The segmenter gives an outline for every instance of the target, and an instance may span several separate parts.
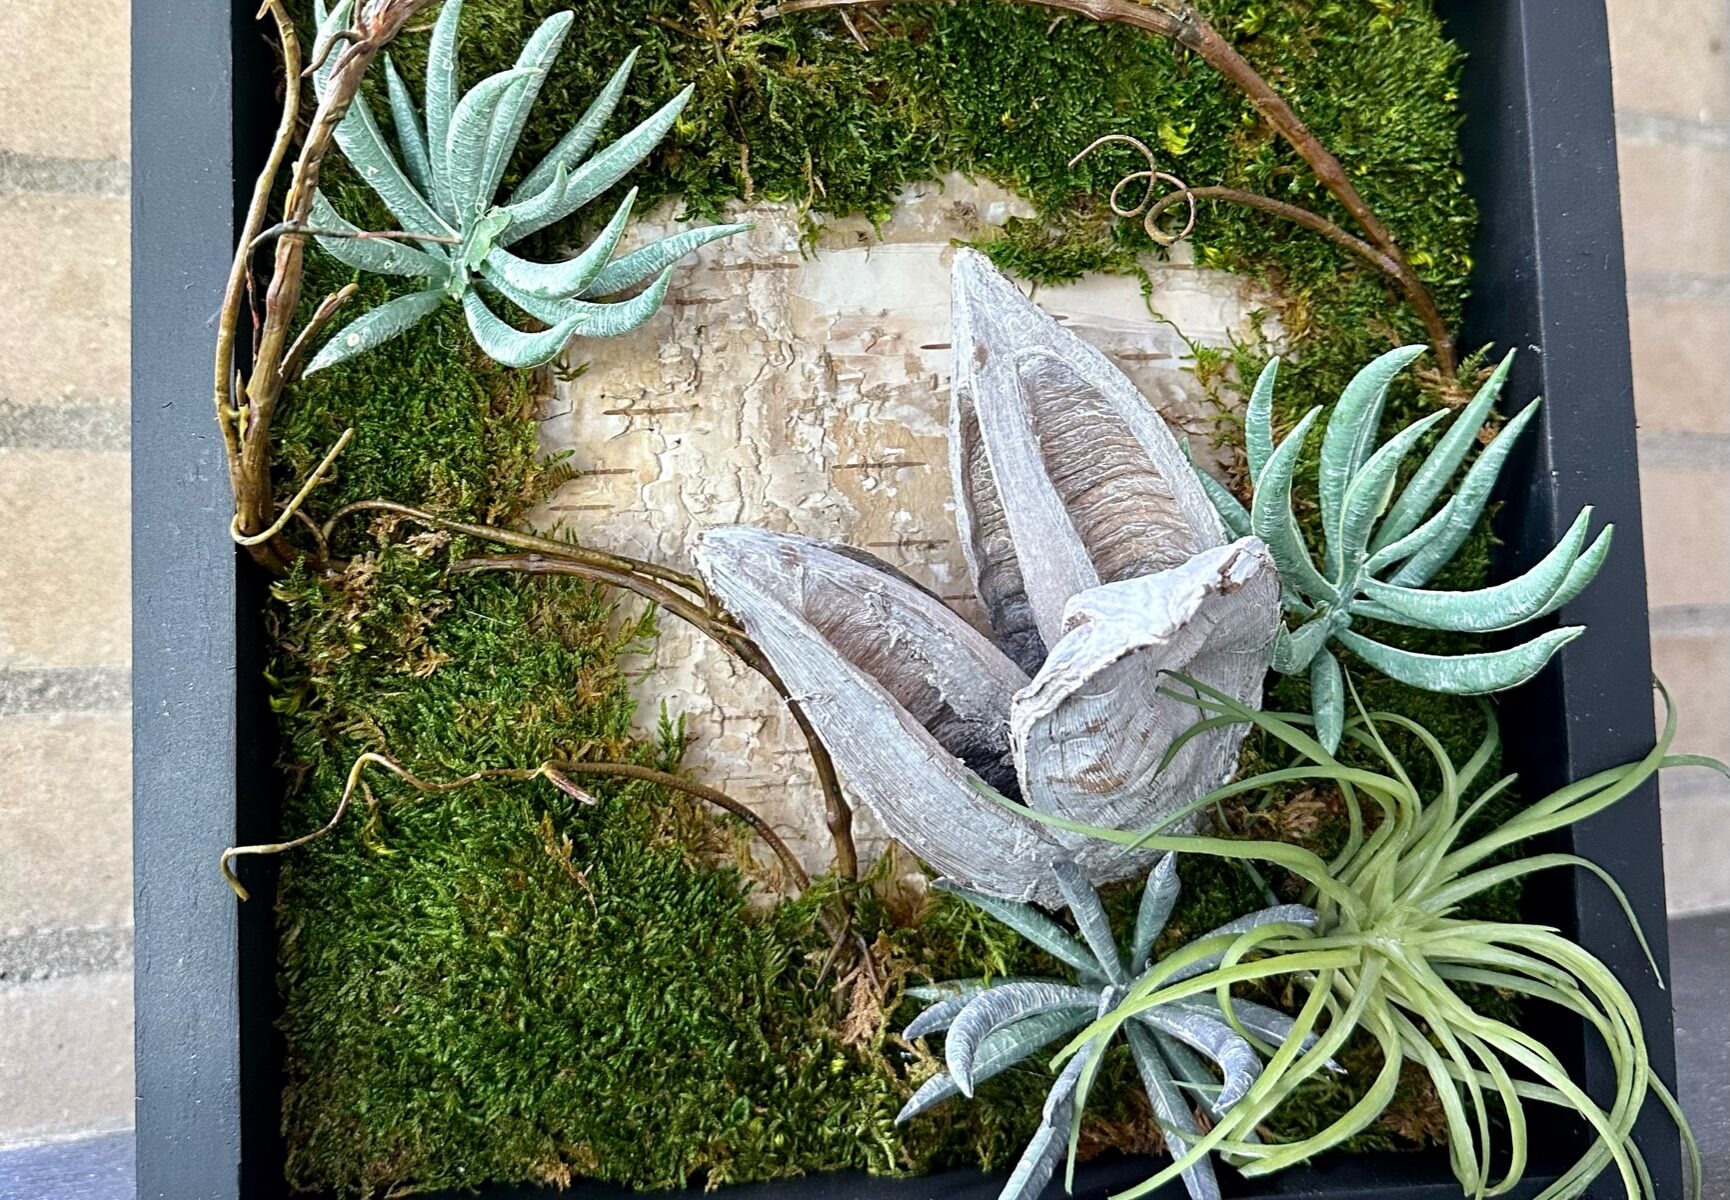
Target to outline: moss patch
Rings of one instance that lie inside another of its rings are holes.
[[[829,948],[812,901],[753,907],[743,830],[652,786],[597,785],[589,807],[546,785],[490,782],[432,797],[374,775],[373,802],[334,835],[286,859],[279,899],[291,1182],[346,1194],[588,1174],[644,1187],[760,1178],[845,1167],[897,1171],[1012,1159],[1036,1121],[1047,1074],[1031,1067],[897,1131],[891,1117],[933,1060],[890,1039],[912,1009],[866,1014],[823,968]],[[467,82],[505,66],[540,19],[569,6],[578,21],[524,140],[519,172],[564,131],[632,46],[643,51],[616,133],[693,79],[699,94],[660,152],[629,182],[705,216],[744,195],[829,213],[885,214],[903,185],[957,170],[991,176],[1027,196],[1040,212],[986,247],[1006,267],[1040,280],[1133,267],[1149,246],[1138,225],[1112,220],[1103,199],[1130,160],[1105,156],[1069,170],[1068,157],[1103,132],[1148,136],[1185,180],[1258,190],[1339,217],[1296,158],[1206,65],[1138,33],[1008,5],[906,6],[855,17],[866,50],[831,16],[756,24],[747,0],[467,0],[462,51]],[[292,784],[284,826],[307,830],[327,819],[355,754],[386,750],[429,779],[588,753],[677,769],[680,738],[636,739],[619,654],[653,630],[620,627],[608,598],[569,582],[446,575],[449,558],[475,549],[392,522],[347,521],[334,538],[350,566],[334,577],[295,576],[277,587],[275,684]],[[1473,213],[1459,180],[1452,93],[1460,59],[1420,0],[1220,0],[1203,6],[1343,160],[1453,315],[1462,299]],[[358,435],[308,509],[325,515],[349,500],[384,496],[471,520],[516,523],[561,471],[537,458],[533,377],[485,361],[450,306],[408,335],[296,388],[280,420],[279,471],[289,491],[349,424]],[[1261,277],[1279,292],[1300,365],[1281,381],[1281,419],[1335,396],[1355,367],[1419,329],[1382,280],[1319,240],[1245,211],[1207,208],[1195,241],[1203,262]],[[954,901],[911,902],[867,888],[857,898],[860,925],[896,979],[1050,969],[1001,929]],[[1201,931],[1260,902],[1244,876],[1189,862],[1175,930]],[[1087,1131],[1088,1146],[1149,1147],[1152,1129],[1115,1056]],[[325,188],[341,211],[377,229],[391,221],[342,163],[331,162]],[[1464,739],[1468,709],[1404,695],[1397,706]],[[315,252],[306,289],[315,298],[350,280],[347,270]],[[405,35],[394,56],[412,80],[422,69],[425,29]],[[1203,362],[1214,377],[1259,366],[1254,346]],[[1461,582],[1481,576],[1488,541],[1477,540],[1458,568]],[[352,312],[389,296],[392,283],[365,277]],[[1428,405],[1408,386],[1389,407],[1393,423]],[[1421,1103],[1374,1144],[1425,1129]],[[568,226],[538,236],[545,251],[580,235]],[[1318,1097],[1312,1117],[1343,1099]]]

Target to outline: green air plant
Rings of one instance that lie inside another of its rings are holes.
[[[1467,918],[1459,910],[1472,897],[1540,870],[1575,866],[1598,876],[1635,921],[1619,885],[1598,865],[1568,852],[1509,858],[1508,848],[1595,815],[1635,791],[1665,766],[1699,765],[1730,773],[1715,760],[1667,754],[1676,727],[1672,709],[1656,747],[1642,759],[1574,782],[1484,829],[1481,817],[1515,780],[1511,775],[1479,788],[1479,777],[1500,749],[1495,720],[1469,761],[1458,766],[1430,732],[1400,714],[1360,712],[1343,727],[1344,742],[1370,756],[1374,769],[1344,764],[1305,730],[1307,716],[1253,711],[1223,693],[1185,678],[1207,727],[1224,722],[1252,723],[1295,753],[1296,765],[1237,781],[1196,800],[1197,807],[1293,781],[1339,789],[1350,815],[1349,841],[1332,862],[1291,844],[1092,829],[1014,805],[1040,821],[1123,845],[1270,863],[1298,877],[1319,918],[1311,929],[1285,925],[1247,930],[1201,974],[1188,972],[1188,950],[1155,964],[1110,1011],[1076,1034],[1058,1059],[1072,1061],[1144,1012],[1255,980],[1289,978],[1308,991],[1291,1033],[1238,1103],[1168,1168],[1120,1196],[1142,1197],[1217,1151],[1247,1176],[1265,1176],[1338,1146],[1375,1123],[1393,1096],[1404,1064],[1413,1063],[1431,1079],[1446,1118],[1452,1169],[1467,1196],[1494,1196],[1518,1187],[1528,1164],[1528,1104],[1552,1105],[1580,1117],[1596,1135],[1585,1154],[1539,1193],[1544,1200],[1581,1196],[1606,1169],[1617,1173],[1630,1200],[1656,1195],[1632,1129],[1648,1098],[1655,1095],[1682,1130],[1699,1192],[1698,1148],[1674,1099],[1652,1071],[1635,1003],[1609,966],[1553,929],[1525,923]],[[1361,1099],[1333,1123],[1300,1141],[1268,1145],[1250,1133],[1354,1036],[1362,1034],[1378,1043],[1383,1064]],[[1528,1020],[1518,1027],[1479,1011],[1472,1001],[1476,989],[1491,989],[1551,1007],[1595,1033],[1614,1071],[1614,1093],[1600,1102],[1586,1094]],[[1440,780],[1433,794],[1423,795],[1386,735],[1390,730],[1419,750]],[[1360,807],[1366,797],[1381,817],[1369,833]]]
[[[590,153],[623,94],[636,54],[629,56],[575,125],[540,163],[526,173],[503,205],[494,200],[540,88],[574,20],[570,11],[557,13],[541,24],[525,45],[514,68],[487,77],[459,99],[456,39],[462,0],[446,0],[433,31],[429,50],[423,123],[406,86],[387,57],[386,82],[401,163],[388,147],[365,98],[358,95],[335,133],[339,146],[403,227],[399,237],[370,236],[344,220],[321,194],[310,213],[322,246],[345,264],[364,271],[419,278],[423,288],[379,305],[338,331],[308,364],[308,374],[372,348],[428,317],[447,297],[461,303],[476,343],[494,360],[511,367],[539,366],[556,356],[573,336],[611,337],[636,329],[660,308],[673,262],[700,246],[748,227],[721,225],[691,229],[614,259],[637,195],[633,189],[594,240],[576,258],[554,263],[533,263],[510,253],[505,247],[582,209],[644,160],[672,126],[692,94],[690,86],[637,127],[591,157]],[[354,0],[344,0],[326,15],[321,0],[313,85],[322,98],[337,60],[336,40],[350,18]],[[535,333],[518,330],[495,314],[476,285],[480,279],[515,306],[550,328]],[[655,282],[636,296],[616,303],[595,302],[654,278]]]
[[[947,1070],[927,1079],[897,1116],[900,1123],[957,1094],[971,1097],[978,1083],[1019,1063],[1044,1046],[1112,1013],[1137,982],[1155,970],[1154,947],[1177,901],[1179,886],[1176,855],[1166,854],[1155,867],[1144,887],[1126,964],[1097,893],[1074,863],[1059,860],[1050,867],[1083,938],[1078,940],[1035,907],[996,898],[941,880],[935,885],[970,902],[1076,971],[1076,983],[1036,978],[958,981],[909,990],[912,997],[935,1001],[904,1030],[909,1040],[944,1030]],[[1222,1119],[1247,1093],[1263,1067],[1252,1037],[1279,1047],[1293,1029],[1293,1019],[1279,1011],[1220,992],[1191,995],[1171,1003],[1144,1006],[1123,1029],[1139,1074],[1175,1159],[1202,1136],[1185,1093],[1196,1093],[1213,1120]],[[1001,1200],[1032,1200],[1040,1194],[1072,1140],[1107,1039],[1101,1037],[1071,1059],[1052,1086],[1039,1127],[1001,1193]],[[1253,930],[1303,930],[1315,922],[1315,912],[1298,904],[1263,908],[1220,927],[1188,945],[1178,977],[1198,976],[1215,966],[1242,933]],[[1220,1193],[1211,1162],[1204,1155],[1187,1165],[1182,1175],[1194,1200],[1218,1200]],[[1217,1063],[1223,1080],[1204,1061]]]
[[[1325,546],[1321,567],[1316,567],[1291,508],[1294,471],[1321,409],[1309,410],[1289,436],[1276,444],[1271,423],[1278,358],[1267,364],[1253,390],[1246,415],[1245,438],[1253,496],[1248,508],[1204,472],[1202,481],[1233,537],[1253,533],[1267,543],[1282,578],[1284,608],[1296,620],[1276,641],[1273,667],[1283,674],[1309,673],[1318,740],[1330,751],[1338,747],[1346,708],[1341,667],[1331,645],[1343,646],[1371,667],[1401,682],[1431,691],[1470,695],[1505,690],[1531,679],[1557,650],[1584,631],[1580,626],[1558,628],[1508,649],[1451,655],[1422,654],[1390,646],[1352,629],[1359,618],[1424,629],[1476,633],[1505,630],[1553,612],[1577,595],[1592,580],[1609,551],[1614,526],[1607,526],[1587,545],[1592,508],[1583,508],[1562,540],[1539,563],[1515,580],[1472,591],[1425,590],[1476,527],[1512,445],[1537,414],[1540,401],[1528,403],[1482,450],[1446,501],[1430,514],[1485,426],[1514,359],[1508,354],[1399,490],[1400,470],[1421,439],[1452,411],[1444,408],[1413,423],[1378,448],[1374,444],[1390,384],[1425,348],[1409,345],[1376,358],[1349,382],[1326,423],[1320,454],[1318,489]]]

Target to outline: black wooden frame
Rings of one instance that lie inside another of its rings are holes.
[[[274,837],[278,798],[260,667],[261,583],[229,541],[230,491],[209,397],[213,320],[248,191],[273,125],[271,62],[250,5],[222,0],[133,0],[133,508],[137,1195],[155,1200],[251,1200],[283,1193],[269,869],[252,904],[238,906],[215,868],[223,846]],[[1463,90],[1468,177],[1484,215],[1465,345],[1491,340],[1523,349],[1509,395],[1549,395],[1542,427],[1508,477],[1528,482],[1506,496],[1500,519],[1508,571],[1534,563],[1587,501],[1618,526],[1616,547],[1599,578],[1563,615],[1591,630],[1504,710],[1511,761],[1537,789],[1642,755],[1653,741],[1645,591],[1607,38],[1602,5],[1591,0],[1437,0],[1470,58]],[[1608,963],[1638,1000],[1658,1074],[1675,1077],[1669,999],[1655,984],[1615,904],[1598,885],[1557,875],[1534,886],[1546,917]],[[1606,865],[1625,886],[1662,966],[1668,965],[1657,792],[1653,786],[1553,841]],[[1441,1154],[1339,1157],[1233,1195],[1375,1200],[1444,1200],[1459,1194]],[[729,1190],[740,1200],[824,1200],[848,1197],[988,1199],[999,1184],[974,1172],[903,1181],[831,1176]],[[1654,1104],[1638,1129],[1659,1196],[1682,1195],[1678,1139]],[[1531,1192],[1583,1142],[1577,1133],[1538,1126]],[[1580,1033],[1559,1047],[1595,1092],[1603,1092],[1610,1066]],[[1094,1164],[1077,1192],[1097,1195],[1146,1177],[1146,1163]],[[537,1189],[495,1188],[495,1197],[546,1195]],[[1620,1183],[1604,1177],[1592,1195],[1620,1195]],[[583,1187],[579,1196],[628,1195],[609,1188]]]

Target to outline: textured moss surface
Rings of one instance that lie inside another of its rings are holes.
[[[830,942],[815,923],[815,902],[752,905],[745,832],[651,786],[595,786],[598,805],[582,805],[544,783],[489,783],[430,797],[376,775],[368,803],[333,836],[285,859],[279,903],[289,1082],[283,1111],[294,1184],[349,1193],[591,1174],[643,1186],[729,1181],[844,1167],[889,1171],[1006,1160],[1031,1130],[1047,1080],[1038,1066],[987,1084],[979,1099],[895,1130],[890,1118],[933,1061],[887,1037],[912,1011],[883,1013],[823,970]],[[1027,195],[1041,212],[988,248],[1004,265],[1039,280],[1133,267],[1147,243],[1136,224],[1113,221],[1103,200],[1129,156],[1064,163],[1102,132],[1143,135],[1187,181],[1250,188],[1339,216],[1295,156],[1207,66],[1139,33],[992,3],[900,7],[854,18],[867,51],[832,16],[756,24],[745,0],[467,0],[462,51],[467,81],[505,65],[539,19],[568,6],[579,20],[525,138],[519,171],[561,134],[632,45],[644,50],[618,130],[695,78],[699,94],[659,155],[632,179],[650,198],[677,193],[699,215],[746,194],[829,212],[885,213],[902,185],[956,169],[991,176]],[[450,559],[479,549],[396,522],[350,519],[333,539],[351,565],[336,577],[297,576],[277,587],[275,681],[291,783],[285,827],[311,829],[328,817],[354,754],[381,749],[430,779],[581,754],[677,768],[677,725],[653,741],[633,738],[621,654],[653,633],[645,623],[622,627],[609,599],[569,582],[445,574]],[[1220,0],[1203,7],[1336,151],[1454,314],[1460,304],[1473,213],[1460,185],[1452,98],[1459,61],[1426,4],[1415,0]],[[309,509],[383,496],[477,521],[516,522],[561,470],[537,459],[531,378],[487,363],[450,307],[409,335],[297,388],[280,421],[283,488],[298,482],[347,425],[358,435]],[[1353,368],[1419,329],[1380,279],[1312,237],[1242,210],[1205,208],[1195,242],[1202,261],[1261,277],[1278,292],[1298,363],[1281,379],[1281,417],[1334,397]],[[855,897],[862,927],[893,978],[1050,969],[969,908],[866,889]],[[1246,877],[1191,861],[1174,930],[1201,931],[1259,902]],[[1151,1130],[1136,1092],[1106,1080],[1087,1144],[1146,1147]],[[1468,707],[1382,688],[1376,696],[1467,741],[1476,717]],[[342,211],[377,228],[390,224],[365,189],[333,162],[326,188]],[[1420,1095],[1366,1139],[1377,1146],[1429,1136]],[[1222,380],[1260,365],[1255,347],[1203,359],[1203,377]],[[1351,1102],[1344,1087],[1292,1109],[1294,1130]],[[343,268],[315,253],[307,291],[316,297],[349,280]],[[421,72],[425,28],[405,34],[395,58],[411,79]],[[1453,583],[1481,576],[1488,544],[1480,537],[1461,559]],[[1390,423],[1428,404],[1409,386],[1391,404]],[[389,295],[391,283],[364,277],[355,309]],[[546,251],[579,235],[562,227],[540,236]],[[1288,684],[1275,703],[1302,706]]]

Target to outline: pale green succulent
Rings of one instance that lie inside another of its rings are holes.
[[[525,45],[515,67],[484,79],[459,99],[456,39],[462,0],[446,0],[430,38],[423,122],[403,81],[387,57],[386,82],[400,159],[390,150],[364,97],[357,96],[336,132],[337,143],[409,235],[426,234],[426,240],[365,238],[318,194],[312,213],[312,227],[338,235],[318,238],[321,245],[344,263],[361,270],[423,279],[424,288],[373,308],[334,335],[308,364],[307,375],[371,348],[424,320],[448,297],[462,303],[470,330],[483,352],[504,365],[524,367],[547,363],[575,336],[610,337],[635,329],[660,309],[673,263],[695,248],[749,227],[722,225],[691,229],[613,259],[637,195],[633,189],[598,236],[575,259],[538,264],[510,254],[505,247],[572,214],[611,187],[650,153],[673,124],[692,94],[690,86],[622,138],[589,156],[621,97],[636,56],[628,57],[581,118],[501,205],[495,195],[538,93],[573,21],[571,12],[559,12],[541,24]],[[344,0],[327,14],[319,0],[314,86],[322,98],[338,56],[330,48],[351,17],[354,0]],[[480,279],[549,329],[533,333],[517,330],[494,313],[476,288]],[[594,302],[657,276],[653,285],[622,303]]]
[[[1082,935],[1078,940],[1034,906],[1000,899],[941,880],[934,885],[981,909],[1075,971],[1076,982],[1036,978],[962,980],[909,989],[908,996],[933,1002],[903,1032],[908,1040],[944,1032],[947,1069],[924,1082],[898,1114],[899,1124],[956,1095],[973,1096],[975,1086],[1112,1013],[1133,990],[1173,986],[1217,968],[1239,936],[1256,928],[1311,928],[1316,912],[1302,905],[1277,905],[1243,916],[1188,943],[1181,958],[1157,959],[1153,951],[1179,896],[1176,854],[1165,854],[1146,880],[1126,959],[1096,892],[1073,862],[1058,860],[1049,867]],[[1172,1157],[1181,1159],[1203,1134],[1192,1112],[1197,1103],[1218,1121],[1249,1093],[1265,1065],[1255,1044],[1280,1047],[1294,1030],[1293,1018],[1266,1006],[1232,997],[1226,1012],[1214,989],[1160,1004],[1146,1005],[1120,1025]],[[1054,1081],[1041,1120],[998,1200],[1032,1200],[1041,1194],[1073,1139],[1102,1052],[1114,1034],[1108,1031],[1074,1054]],[[1210,1159],[1201,1158],[1182,1173],[1192,1200],[1219,1200],[1221,1193]],[[1316,1038],[1299,1039],[1306,1050]]]
[[[1318,738],[1331,752],[1338,745],[1346,709],[1341,668],[1329,644],[1345,647],[1365,663],[1394,679],[1431,691],[1469,695],[1505,690],[1531,679],[1557,650],[1583,632],[1583,626],[1559,627],[1512,648],[1480,653],[1428,655],[1388,646],[1352,629],[1358,617],[1416,628],[1473,633],[1502,631],[1553,612],[1586,588],[1608,554],[1614,527],[1608,525],[1587,545],[1592,508],[1582,509],[1564,538],[1531,570],[1508,582],[1472,591],[1437,591],[1423,588],[1456,553],[1478,522],[1513,443],[1535,417],[1540,401],[1531,401],[1484,447],[1444,504],[1430,513],[1479,436],[1506,379],[1514,355],[1509,354],[1399,490],[1400,470],[1422,436],[1448,416],[1448,408],[1423,417],[1377,448],[1375,441],[1390,382],[1425,349],[1412,345],[1382,355],[1358,373],[1342,393],[1324,429],[1318,487],[1325,548],[1320,568],[1310,555],[1291,507],[1294,468],[1321,409],[1312,409],[1277,447],[1272,432],[1272,400],[1279,359],[1272,360],[1256,382],[1246,414],[1246,446],[1253,496],[1248,510],[1224,486],[1200,472],[1211,499],[1234,537],[1252,533],[1266,542],[1281,576],[1284,608],[1297,622],[1279,635],[1272,666],[1283,674],[1309,673]]]

